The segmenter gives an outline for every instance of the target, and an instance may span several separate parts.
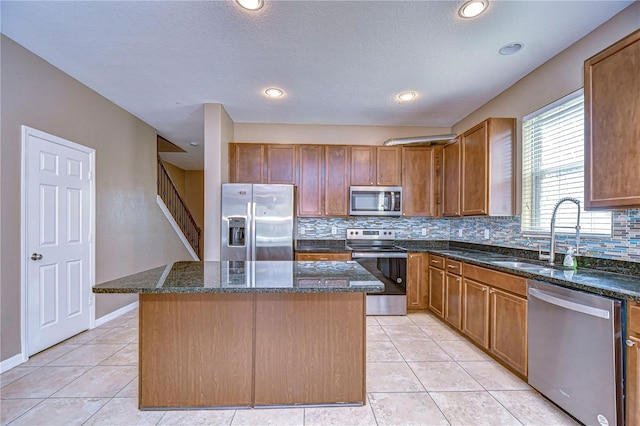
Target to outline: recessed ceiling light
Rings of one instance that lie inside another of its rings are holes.
[[[465,18],[472,18],[477,16],[484,12],[488,6],[488,0],[472,0],[467,2],[459,9],[458,13],[460,17]]]
[[[408,101],[412,100],[416,97],[416,93],[412,91],[406,91],[397,95],[397,98],[402,101]]]
[[[195,147],[199,145],[199,143],[195,141],[191,141],[189,144],[191,145],[189,146]]]
[[[284,92],[280,89],[276,88],[267,88],[264,93],[269,97],[276,98],[283,96]]]
[[[242,8],[253,11],[261,9],[264,5],[264,0],[236,0],[236,1]]]
[[[499,53],[502,55],[511,55],[521,50],[523,46],[523,43],[519,42],[515,42],[506,45],[499,49]]]

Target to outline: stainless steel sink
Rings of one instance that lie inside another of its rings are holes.
[[[519,269],[526,270],[540,270],[547,269],[552,271],[553,269],[546,267],[542,265],[524,262],[518,261],[492,261],[491,263],[496,264],[494,265],[500,266]]]

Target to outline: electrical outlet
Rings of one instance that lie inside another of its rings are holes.
[[[489,230],[487,229],[485,229],[484,232],[484,239],[488,239],[490,238],[489,234]]]
[[[458,237],[462,237],[463,235],[463,231],[462,229],[458,229]]]
[[[331,231],[331,233],[335,235],[336,233],[337,235],[337,231],[338,231],[336,226],[332,226]]]
[[[421,231],[422,236],[426,236],[427,234],[427,230],[426,228],[422,228]]]
[[[301,235],[305,235],[306,233],[306,228],[304,227],[300,227],[299,232]]]

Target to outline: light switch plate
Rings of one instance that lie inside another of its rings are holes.
[[[426,236],[427,234],[427,230],[426,228],[422,228],[421,231],[422,236]]]
[[[331,229],[331,233],[335,235],[336,233],[337,235],[337,227],[335,226],[334,225]]]
[[[484,239],[489,239],[489,231],[490,230],[486,229],[484,231]]]
[[[464,230],[460,229],[458,231],[458,237],[462,237],[463,235],[463,231]]]
[[[301,227],[299,231],[301,235],[305,235],[306,233],[306,229],[305,227]]]

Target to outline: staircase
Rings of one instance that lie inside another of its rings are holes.
[[[190,245],[199,258],[202,258],[200,242],[201,230],[196,223],[186,204],[178,192],[160,157],[158,155],[157,164],[157,190],[158,194],[171,214]]]

